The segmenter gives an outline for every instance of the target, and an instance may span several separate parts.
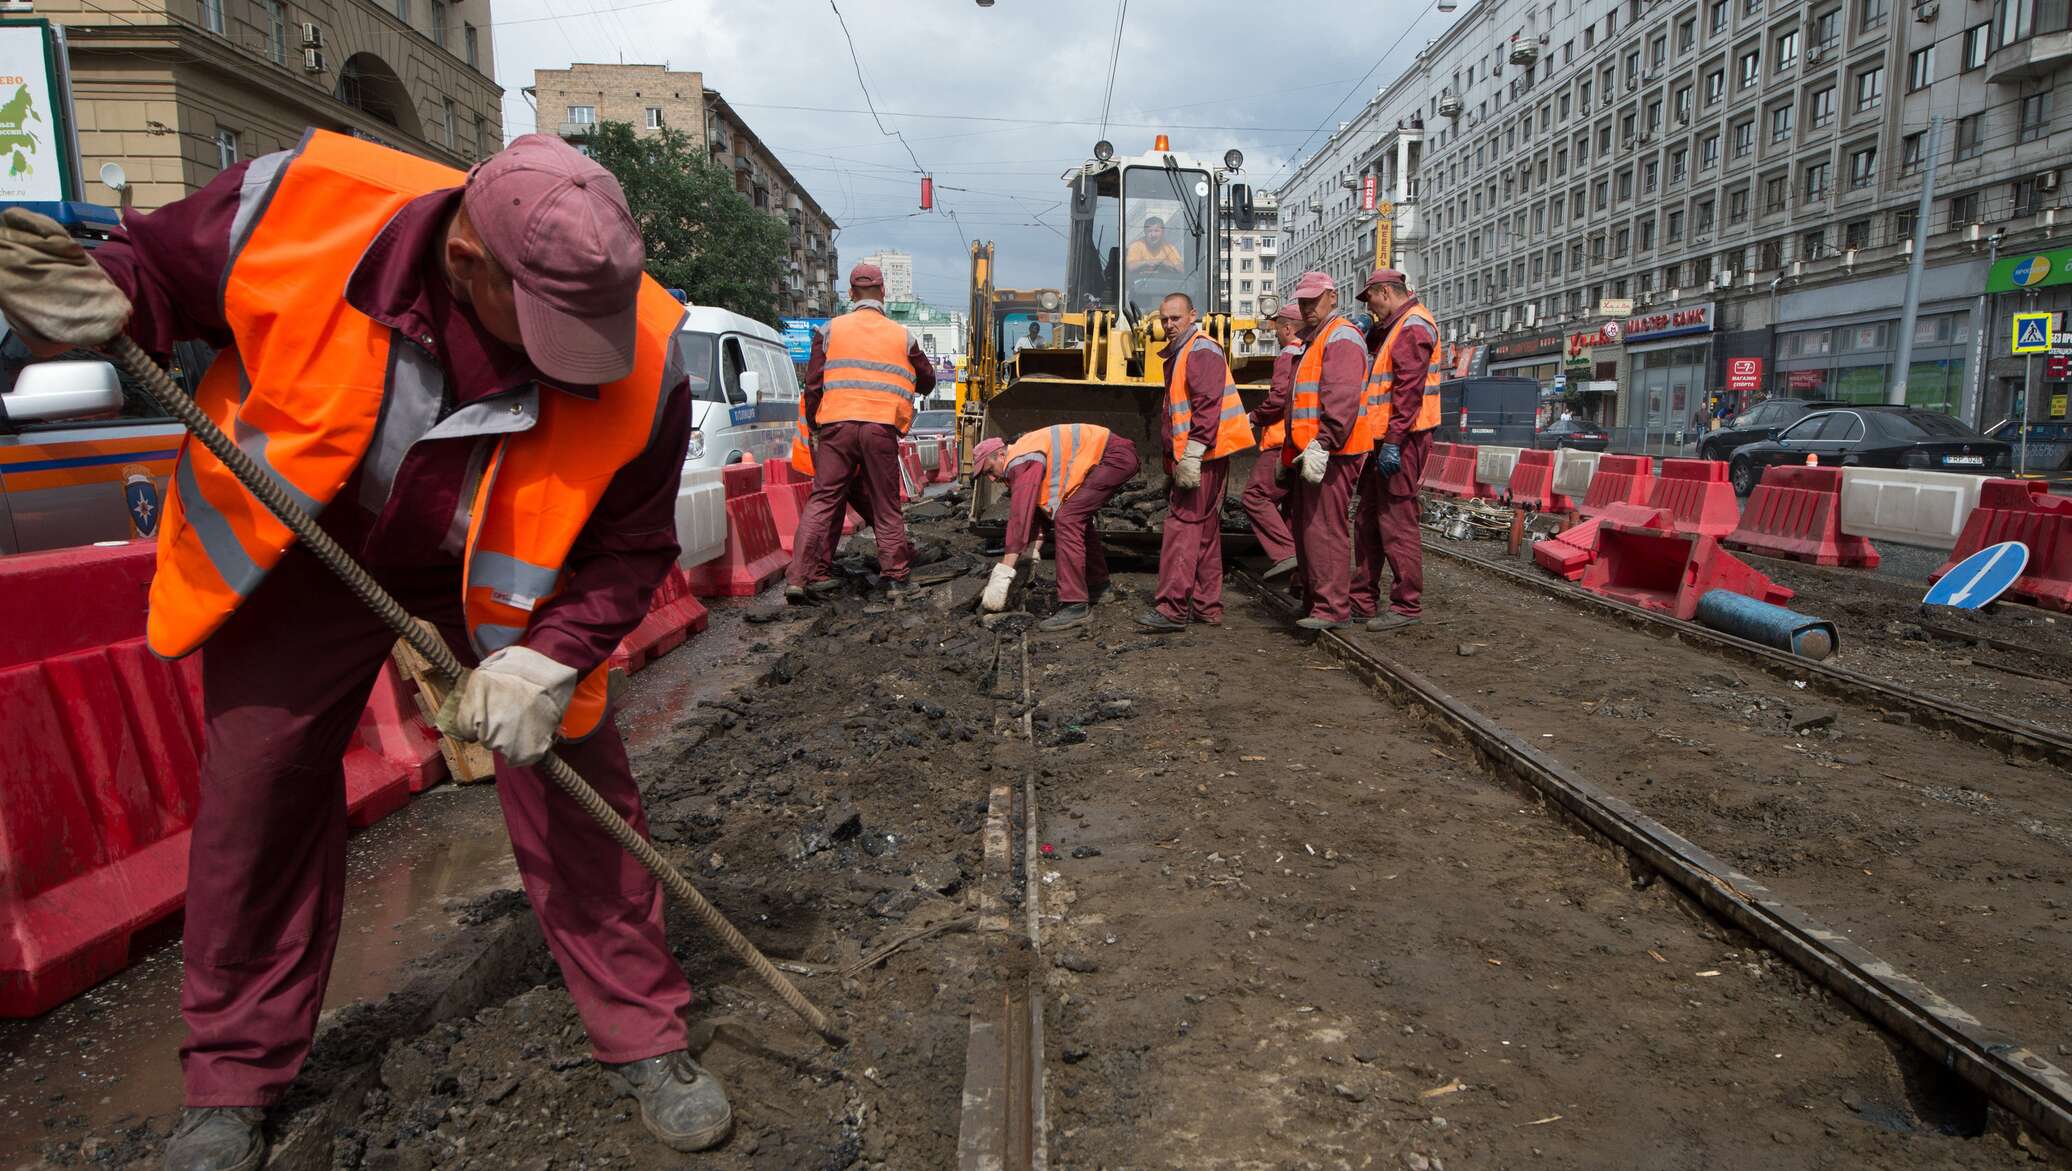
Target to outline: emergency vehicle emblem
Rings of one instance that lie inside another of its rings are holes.
[[[153,537],[160,520],[161,510],[159,492],[155,480],[145,466],[132,464],[123,468],[125,500],[137,537]]]

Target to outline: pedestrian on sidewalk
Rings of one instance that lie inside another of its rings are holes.
[[[1221,506],[1227,482],[1229,457],[1254,443],[1223,347],[1198,329],[1198,313],[1189,295],[1175,292],[1162,300],[1159,317],[1168,340],[1163,352],[1167,389],[1165,416],[1167,431],[1168,512],[1164,523],[1155,607],[1138,616],[1138,626],[1159,633],[1181,632],[1190,621],[1219,625],[1222,612]]]
[[[1359,330],[1337,312],[1338,292],[1329,274],[1313,270],[1298,276],[1293,292],[1308,327],[1304,352],[1296,367],[1290,399],[1289,427],[1281,461],[1300,473],[1293,485],[1296,543],[1307,590],[1307,613],[1297,624],[1308,629],[1335,629],[1350,622],[1351,534],[1347,518],[1354,488],[1368,459],[1372,441],[1364,406],[1369,369],[1366,344]]]
[[[884,277],[877,265],[861,262],[850,273],[851,310],[814,333],[799,410],[814,471],[813,489],[801,511],[785,591],[787,601],[797,604],[840,589],[829,573],[832,549],[830,527],[837,540],[845,508],[854,500],[859,480],[875,537],[881,574],[894,592],[903,592],[913,553],[900,508],[900,440],[912,426],[915,398],[927,396],[936,385],[933,365],[919,345],[884,313]]]
[[[1279,343],[1267,397],[1248,417],[1259,433],[1259,453],[1241,501],[1262,549],[1271,563],[1263,576],[1268,581],[1293,571],[1298,565],[1294,536],[1289,525],[1290,495],[1286,478],[1292,474],[1279,458],[1286,441],[1286,421],[1296,368],[1303,354],[1302,315],[1299,306],[1291,300],[1271,318]]]
[[[660,884],[533,765],[556,749],[637,832],[646,832],[639,794],[607,705],[604,660],[638,621],[678,552],[672,513],[690,430],[690,396],[674,343],[684,309],[643,272],[642,238],[614,177],[556,137],[526,134],[467,174],[344,134],[311,130],[295,148],[228,167],[195,195],[126,220],[126,231],[87,257],[55,224],[12,210],[0,238],[0,306],[18,330],[34,333],[49,304],[107,305],[147,352],[202,338],[220,349],[196,398],[405,608],[432,621],[470,670],[450,702],[449,728],[497,753],[497,791],[524,886],[599,1060],[657,1138],[683,1152],[718,1145],[733,1121],[722,1086],[685,1053],[690,988],[665,939]],[[169,658],[208,647],[201,671],[205,743],[188,867],[182,973],[184,1112],[163,1150],[169,1171],[249,1171],[264,1160],[263,1112],[286,1094],[310,1051],[335,948],[347,882],[343,755],[396,636],[260,506],[225,466],[191,438],[183,442],[167,499],[149,602],[148,645]]]
[[[1133,442],[1093,424],[1061,424],[1027,433],[1010,445],[999,438],[986,439],[973,452],[974,473],[1009,485],[1010,495],[1005,554],[993,570],[981,602],[989,613],[1004,610],[1020,562],[1027,561],[1032,575],[1040,553],[1044,526],[1051,530],[1060,609],[1038,624],[1045,631],[1065,630],[1085,623],[1090,615],[1090,605],[1108,586],[1108,569],[1096,519],[1099,509],[1139,471],[1139,457]]]
[[[1371,274],[1361,294],[1380,324],[1383,335],[1372,364],[1367,412],[1378,450],[1361,480],[1356,529],[1357,560],[1351,595],[1355,610],[1368,615],[1367,629],[1378,632],[1413,625],[1420,620],[1423,579],[1418,485],[1431,449],[1433,431],[1440,421],[1439,371],[1433,360],[1441,346],[1435,317],[1408,289],[1403,272],[1380,268]],[[1387,614],[1381,613],[1379,585],[1384,561],[1393,575]]]

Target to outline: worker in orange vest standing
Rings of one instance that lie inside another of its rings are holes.
[[[39,353],[82,339],[48,314],[105,305],[103,341],[121,325],[148,352],[200,337],[221,347],[196,394],[201,406],[409,610],[432,621],[470,670],[441,723],[496,751],[498,795],[522,880],[598,1059],[658,1139],[687,1152],[723,1142],[733,1121],[722,1086],[685,1053],[689,987],[666,942],[659,883],[532,765],[555,749],[639,832],[646,832],[640,797],[607,706],[604,665],[678,555],[672,512],[690,430],[689,391],[674,342],[684,309],[644,273],[643,240],[614,177],[554,136],[527,135],[466,173],[345,135],[311,130],[294,148],[228,167],[197,194],[126,221],[126,232],[88,257],[54,225],[11,209],[0,237],[0,307]],[[344,753],[396,636],[263,509],[225,466],[190,438],[181,447],[162,523],[146,628],[151,650],[172,657],[208,647],[201,668],[205,747],[191,838],[183,949],[185,1111],[163,1150],[172,1171],[244,1171],[264,1160],[263,1113],[284,1095],[308,1056],[332,960],[347,883]]]
[[[1108,587],[1108,569],[1095,518],[1099,508],[1139,471],[1139,457],[1132,441],[1091,424],[1061,424],[1030,432],[1009,444],[998,438],[986,439],[973,450],[974,473],[1008,485],[1010,493],[1005,555],[993,569],[980,604],[989,612],[1003,611],[1020,561],[1037,558],[1046,517],[1051,531],[1060,609],[1038,624],[1041,630],[1056,631],[1077,627],[1090,619],[1090,602]]]
[[[1223,348],[1197,328],[1198,315],[1189,295],[1174,292],[1162,300],[1159,316],[1168,340],[1163,352],[1167,390],[1165,413],[1169,506],[1163,529],[1155,607],[1138,616],[1138,626],[1160,633],[1183,631],[1191,620],[1219,625],[1222,611],[1221,508],[1227,481],[1229,457],[1255,443]]]
[[[1373,444],[1363,406],[1368,369],[1366,345],[1360,331],[1337,312],[1338,292],[1329,274],[1314,270],[1301,274],[1292,290],[1308,326],[1304,352],[1297,364],[1290,397],[1289,426],[1282,459],[1299,473],[1294,489],[1297,546],[1306,583],[1309,609],[1298,625],[1308,629],[1333,629],[1350,622],[1351,534],[1346,520],[1355,486]]]
[[[1354,612],[1367,616],[1367,629],[1378,632],[1404,628],[1420,621],[1423,579],[1418,487],[1440,418],[1439,367],[1440,332],[1433,314],[1408,289],[1403,272],[1381,268],[1370,275],[1362,293],[1381,339],[1373,357],[1365,409],[1377,450],[1360,482],[1352,597]],[[1379,586],[1384,560],[1393,574],[1387,613],[1381,612]]]
[[[875,537],[881,574],[894,592],[904,590],[912,552],[900,507],[900,441],[912,425],[915,396],[927,396],[936,384],[933,364],[915,341],[884,313],[884,277],[876,264],[860,263],[850,273],[851,310],[814,333],[799,410],[811,455],[815,485],[800,514],[785,592],[788,602],[802,603],[840,588],[829,575],[831,557],[830,528],[838,532],[844,511],[859,480]]]
[[[1286,416],[1296,368],[1304,352],[1301,309],[1292,301],[1278,310],[1271,320],[1279,343],[1267,398],[1248,415],[1254,427],[1260,430],[1259,453],[1241,500],[1261,549],[1272,562],[1263,575],[1269,581],[1293,571],[1300,564],[1288,518],[1289,502],[1288,469],[1279,458],[1286,441]]]

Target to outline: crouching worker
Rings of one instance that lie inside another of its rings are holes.
[[[974,451],[974,472],[1009,485],[1010,505],[1004,556],[994,569],[982,598],[982,608],[993,613],[1005,609],[1019,560],[1034,559],[1041,544],[1040,526],[1046,519],[1051,527],[1060,609],[1038,625],[1044,631],[1066,630],[1086,622],[1093,594],[1105,590],[1109,576],[1095,517],[1104,503],[1139,471],[1139,458],[1134,443],[1097,425],[1068,423],[1030,432],[1010,445],[997,438],[984,440]]]

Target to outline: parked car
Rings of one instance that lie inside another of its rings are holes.
[[[916,412],[909,434],[913,438],[947,437],[955,434],[956,414],[955,409],[924,409]]]
[[[1544,450],[1566,448],[1600,452],[1607,449],[1610,437],[1606,431],[1593,424],[1572,418],[1555,421],[1537,431],[1533,441],[1533,448]]]
[[[1768,466],[1803,464],[1816,455],[1821,466],[1862,466],[1992,474],[2009,468],[2010,449],[2007,443],[1988,437],[1949,415],[1914,408],[1859,405],[1814,412],[1773,438],[1752,443],[1733,453],[1730,476],[1736,493],[1744,496],[1753,490]]]
[[[1812,412],[1848,405],[1839,401],[1792,399],[1767,400],[1728,420],[1720,428],[1704,433],[1698,440],[1698,458],[1726,461],[1739,449],[1753,443],[1773,438]]]
[[[1443,380],[1438,387],[1442,405],[1440,421],[1433,434],[1437,442],[1528,447],[1533,443],[1539,400],[1539,384],[1532,379],[1512,377],[1475,377]]]
[[[2034,472],[2072,471],[2072,419],[2033,420],[2027,425],[2028,435],[2027,471]],[[2019,419],[2009,419],[1987,430],[1991,437],[2007,443],[2015,454],[2014,459],[2019,464],[2023,425]]]

